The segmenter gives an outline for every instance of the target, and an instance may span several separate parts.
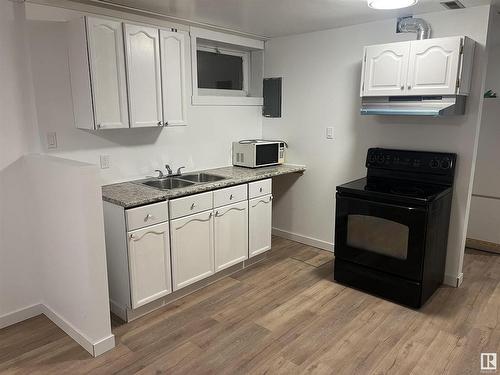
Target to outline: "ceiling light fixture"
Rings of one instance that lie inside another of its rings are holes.
[[[408,7],[412,6],[416,4],[417,4],[418,0],[368,0],[368,6],[374,9],[386,9],[384,10],[392,9],[396,9]]]

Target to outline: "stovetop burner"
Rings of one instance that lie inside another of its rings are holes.
[[[415,200],[420,201],[430,202],[441,194],[450,189],[450,187],[445,185],[419,182],[393,179],[373,177],[366,177],[339,186],[338,191],[348,191],[352,193],[368,195],[382,195],[388,198],[403,198],[411,201]]]
[[[420,197],[425,195],[424,190],[420,188],[413,186],[396,186],[391,188],[390,188],[389,192],[393,194],[407,196],[411,196]]]

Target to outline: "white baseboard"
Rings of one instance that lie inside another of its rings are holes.
[[[333,252],[334,250],[334,244],[332,243],[302,235],[276,228],[272,228],[272,234],[276,236],[288,239],[314,247]]]
[[[17,310],[13,312],[0,316],[0,329],[4,328],[6,327],[34,317],[43,313],[43,304],[34,304],[36,305],[29,306],[25,308]]]
[[[453,275],[449,275],[445,274],[443,284],[453,287],[458,287],[462,284],[463,280],[463,273],[461,273],[457,276]]]
[[[95,357],[115,347],[115,339],[113,333],[95,342],[93,342],[75,328],[68,322],[47,306],[43,304],[36,304],[13,312],[0,317],[0,329],[20,322],[38,315],[43,314],[48,318],[93,356]]]

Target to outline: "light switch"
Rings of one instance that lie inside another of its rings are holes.
[[[46,133],[47,141],[47,145],[48,149],[56,149],[57,147],[57,137],[56,132],[48,132]]]
[[[333,139],[334,136],[333,131],[333,127],[327,127],[326,130],[326,138],[329,139]]]
[[[101,169],[106,169],[110,168],[110,155],[100,155],[100,165]]]

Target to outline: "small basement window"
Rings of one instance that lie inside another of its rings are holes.
[[[192,100],[192,105],[262,105],[263,53],[264,41],[191,27],[191,47],[193,91]]]
[[[248,90],[248,52],[233,51],[209,46],[197,46],[197,68],[198,90],[204,95],[235,96],[247,96]]]

